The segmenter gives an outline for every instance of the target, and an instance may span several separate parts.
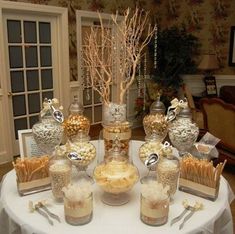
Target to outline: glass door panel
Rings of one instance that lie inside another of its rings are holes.
[[[10,17],[6,17],[6,28],[7,36],[6,40],[7,44],[9,61],[9,85],[11,93],[13,122],[15,139],[18,140],[18,135],[17,131],[23,129],[32,128],[33,124],[38,121],[38,116],[41,109],[44,98],[53,98],[54,91],[53,82],[53,71],[51,35],[52,28],[51,27],[51,21],[32,20],[27,17],[20,19],[8,16]]]

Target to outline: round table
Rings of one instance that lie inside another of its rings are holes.
[[[0,212],[0,233],[3,234],[11,233],[30,234],[34,233],[39,234],[43,233],[48,234],[74,234],[72,233],[101,234],[109,233],[116,234],[133,234],[180,233],[220,233],[233,234],[233,224],[229,202],[233,199],[233,194],[226,180],[222,176],[219,193],[217,200],[213,202],[196,196],[179,191],[175,193],[174,200],[170,206],[168,221],[165,225],[156,227],[147,225],[141,222],[140,217],[140,183],[136,184],[130,193],[131,199],[129,203],[121,206],[109,206],[102,203],[100,199],[102,192],[94,183],[94,203],[93,218],[90,223],[82,226],[71,226],[65,222],[64,215],[63,204],[55,203],[50,190],[26,196],[20,197],[17,191],[16,182],[16,177],[13,169],[5,177],[2,183],[1,193]],[[182,230],[179,230],[179,225],[182,221],[170,226],[170,221],[175,217],[179,215],[183,210],[182,201],[186,199],[193,204],[197,201],[204,203],[204,209],[195,213],[186,223]],[[28,209],[28,205],[29,201],[37,202],[37,201],[46,199],[50,202],[50,210],[60,216],[62,222],[60,223],[55,220],[52,227],[47,220],[36,212],[30,213]],[[138,167],[141,177],[145,174],[147,170],[141,162],[138,156],[138,150],[143,142],[139,141],[131,141],[130,154],[133,159],[133,163]],[[96,147],[99,155],[104,155],[103,142],[97,141],[92,141]],[[93,170],[95,163],[90,166],[90,170]]]

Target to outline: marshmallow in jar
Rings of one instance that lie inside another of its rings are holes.
[[[146,224],[154,226],[158,226],[162,225],[166,223],[168,219],[169,207],[169,198],[168,191],[169,187],[168,186],[164,186],[156,181],[148,181],[148,182],[141,185],[141,192],[140,211],[140,215],[141,221],[145,223]]]
[[[192,122],[190,108],[186,107],[181,110],[179,114],[174,121],[170,124],[169,128],[169,132],[168,132],[170,140],[173,146],[174,146],[178,149],[181,156],[188,152],[196,141],[199,133],[199,129],[197,125],[196,124]]]
[[[73,184],[69,184],[69,185],[63,188],[64,198],[64,210],[65,218],[66,222],[72,225],[81,225],[89,223],[91,221],[93,213],[93,197],[92,193],[91,184],[83,181],[83,182]]]
[[[77,95],[76,97],[75,95],[74,99],[69,108],[69,113],[70,113],[67,119],[65,120],[63,124],[65,131],[65,135],[70,139],[77,136],[79,134],[81,134],[88,135],[90,127],[90,123],[89,119],[85,116],[83,114],[83,107],[78,101]]]

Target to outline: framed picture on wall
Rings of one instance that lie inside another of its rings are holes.
[[[235,66],[235,26],[233,26],[231,28],[230,35],[230,39],[229,54],[229,66]]]
[[[206,95],[212,97],[217,97],[217,89],[216,80],[214,76],[206,76],[204,79],[205,84],[206,88]]]
[[[18,130],[19,146],[20,152],[20,156],[21,158],[28,157],[38,156],[45,155],[38,147],[33,137],[32,129],[26,129],[22,130]]]

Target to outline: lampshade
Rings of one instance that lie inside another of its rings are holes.
[[[215,54],[207,54],[203,55],[202,59],[198,67],[198,69],[202,70],[209,71],[215,70],[219,68],[219,66],[217,58]]]

